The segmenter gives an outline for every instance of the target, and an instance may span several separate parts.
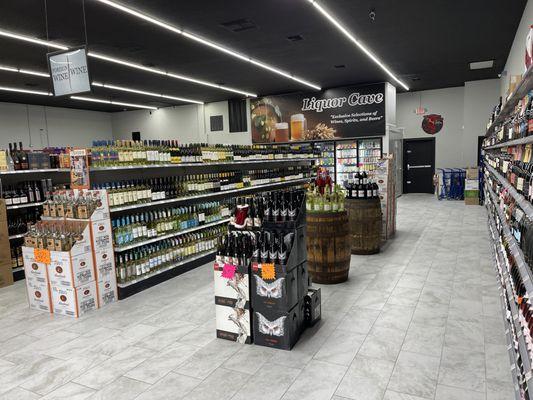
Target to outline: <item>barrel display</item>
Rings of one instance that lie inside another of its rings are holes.
[[[350,253],[350,242],[348,222],[348,217],[346,212],[329,213],[308,213],[306,223],[307,260],[309,272],[314,283],[329,284],[341,283],[347,280],[349,271],[351,254]]]
[[[351,248],[351,253],[362,255],[375,254],[380,251],[382,224],[382,212],[379,198],[373,198],[369,199],[346,199],[345,205],[348,214]]]

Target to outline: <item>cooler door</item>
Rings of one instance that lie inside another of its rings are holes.
[[[372,138],[370,139],[362,139],[358,141],[358,163],[360,171],[366,171],[371,173],[376,168],[376,164],[381,157],[382,159],[382,142],[381,138]]]
[[[337,162],[336,179],[336,183],[342,185],[345,180],[346,182],[352,173],[357,172],[357,152],[358,146],[357,141],[344,141],[340,142],[336,142],[336,158]]]

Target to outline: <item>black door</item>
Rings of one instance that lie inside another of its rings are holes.
[[[435,167],[435,138],[423,138],[421,139],[404,139],[403,147],[404,149],[404,156],[403,193],[434,193],[433,178]]]

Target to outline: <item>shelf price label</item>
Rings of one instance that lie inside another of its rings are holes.
[[[34,258],[36,262],[40,263],[49,264],[51,263],[50,252],[49,250],[35,248],[34,251]]]

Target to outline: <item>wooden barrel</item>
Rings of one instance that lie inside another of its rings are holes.
[[[345,282],[348,278],[351,257],[350,252],[350,247],[348,221],[348,217],[346,212],[339,212],[335,213],[307,213],[306,223],[307,260],[309,273],[314,283],[330,284]]]
[[[351,253],[363,255],[374,254],[378,253],[380,250],[382,227],[382,216],[380,200],[376,197],[371,199],[345,199],[345,206],[348,213],[351,245]]]

